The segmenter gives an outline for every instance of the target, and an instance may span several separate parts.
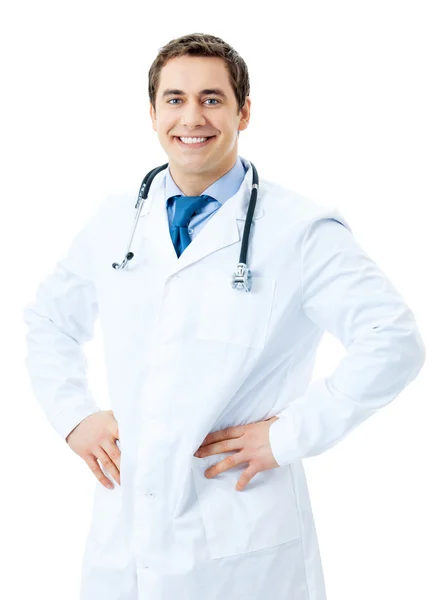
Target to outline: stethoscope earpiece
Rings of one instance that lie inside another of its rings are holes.
[[[119,263],[114,262],[112,265],[113,268],[117,270],[120,270],[124,268],[129,260],[130,260],[134,257],[134,253],[130,252],[128,252],[123,262],[119,264]]]

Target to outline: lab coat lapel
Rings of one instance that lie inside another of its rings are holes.
[[[168,217],[165,201],[165,169],[154,178],[147,198],[142,209],[140,216],[143,240],[143,254],[146,256],[149,263],[161,264],[169,270],[174,268],[178,260],[170,235]]]
[[[141,214],[143,237],[149,262],[162,263],[171,275],[198,261],[212,253],[240,241],[244,226],[251,193],[252,171],[250,166],[239,189],[234,196],[228,199],[206,223],[200,232],[178,258],[170,234],[165,195],[165,170],[158,174],[154,180]],[[261,189],[260,187],[254,214],[254,221],[262,217],[264,213],[261,203]],[[253,224],[250,234],[251,236],[254,228]]]

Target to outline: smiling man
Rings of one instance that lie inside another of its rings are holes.
[[[128,231],[133,222],[135,194],[121,194],[107,200],[73,241],[67,255],[40,286],[36,300],[23,311],[29,328],[27,364],[34,390],[52,425],[97,477],[95,503],[82,569],[81,600],[326,600],[322,567],[302,459],[328,450],[395,397],[419,374],[426,352],[413,313],[380,268],[357,243],[347,222],[335,207],[322,205],[259,175],[257,192],[254,183],[254,165],[238,153],[239,134],[248,127],[251,106],[248,68],[239,54],[219,37],[194,33],[171,41],[160,50],[149,70],[150,117],[169,162],[155,174],[132,240],[135,254],[124,270],[112,270],[111,263],[127,244]],[[89,393],[83,344],[93,337],[95,319],[100,313],[112,410],[101,410]],[[338,338],[348,352],[331,375],[310,383],[318,345],[325,330]],[[252,271],[252,286],[249,292],[232,286],[231,276],[238,262],[248,215],[253,216],[246,259]]]
[[[238,158],[238,142],[239,132],[246,129],[249,121],[251,100],[247,96],[242,108],[238,107],[238,102],[230,82],[229,75],[225,61],[221,58],[213,56],[183,56],[171,58],[163,67],[159,74],[158,89],[155,104],[150,104],[150,113],[154,130],[157,131],[159,140],[169,158],[169,172],[178,187],[187,195],[198,195],[233,168]],[[214,83],[210,88],[209,81]]]

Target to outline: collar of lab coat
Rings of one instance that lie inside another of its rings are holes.
[[[238,191],[219,208],[185,250],[177,257],[170,235],[167,210],[165,200],[165,189],[166,169],[157,174],[152,182],[149,193],[140,214],[141,226],[144,241],[147,246],[147,256],[166,266],[168,271],[172,274],[216,251],[240,241],[251,195],[253,170],[251,164],[240,156],[241,160],[248,168],[243,181]],[[254,222],[264,216],[264,211],[262,203],[263,192],[260,180],[258,194],[253,218]],[[255,231],[253,222],[249,239]],[[243,222],[241,228],[238,221]],[[236,265],[233,265],[235,271]]]

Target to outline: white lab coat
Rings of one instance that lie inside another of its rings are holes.
[[[250,166],[240,189],[214,215],[178,259],[170,237],[164,196],[165,170],[155,177],[133,241],[134,258],[123,272],[112,269],[112,262],[123,260],[134,215],[136,192],[108,198],[72,242],[68,253],[38,288],[36,300],[24,308],[24,317],[29,327],[27,366],[34,392],[52,425],[63,438],[84,418],[99,409],[87,385],[87,367],[82,345],[92,338],[95,318],[100,315],[111,406],[118,421],[121,452],[121,484],[110,491],[97,482],[92,519],[82,566],[81,600],[325,600],[323,573],[302,458],[319,454],[340,441],[359,424],[396,397],[415,378],[424,363],[425,349],[411,310],[389,280],[357,243],[347,222],[334,207],[321,205],[260,176],[259,194],[249,241],[248,264],[253,271],[252,292],[231,289],[230,278],[238,263],[242,233],[250,194],[252,171]],[[203,472],[231,453],[199,458],[192,456],[208,432],[267,419],[275,415],[281,416],[270,428],[270,445],[280,467],[258,473],[242,492],[233,489],[247,463],[207,480]],[[325,330],[342,341],[347,353],[330,376],[310,383],[316,351]]]

